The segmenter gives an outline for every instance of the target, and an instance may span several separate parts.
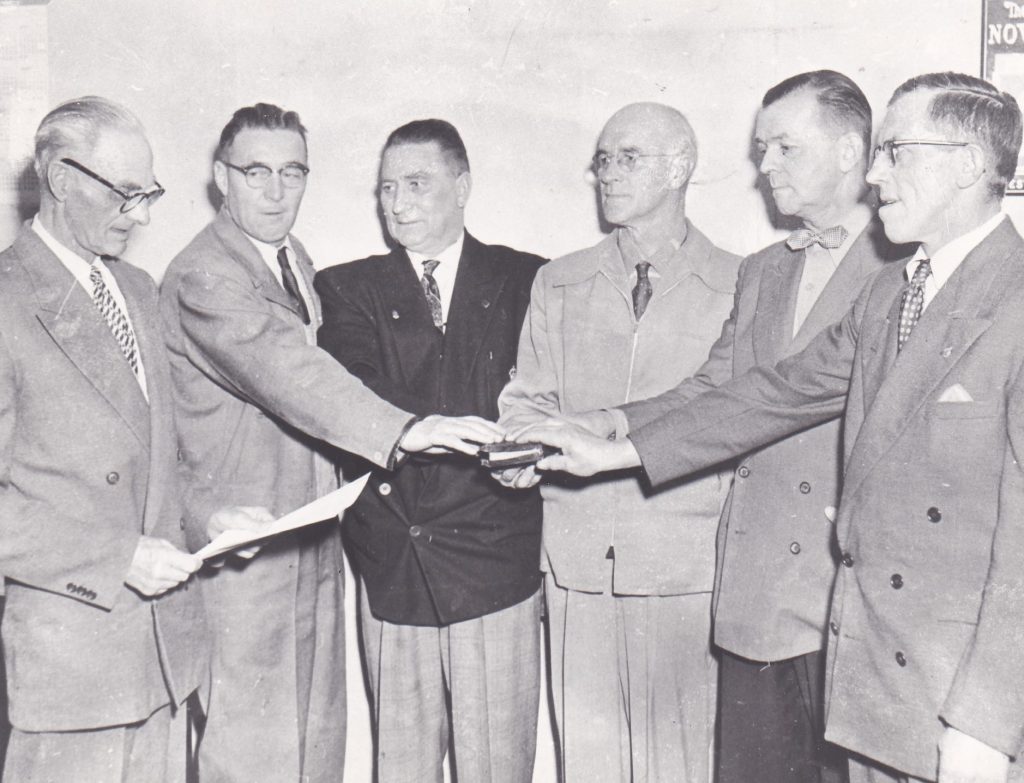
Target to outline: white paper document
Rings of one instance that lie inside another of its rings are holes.
[[[281,533],[320,522],[338,515],[353,504],[360,494],[369,478],[368,473],[342,487],[310,503],[283,516],[257,531],[227,530],[196,553],[199,557],[206,560],[254,542],[275,536]]]

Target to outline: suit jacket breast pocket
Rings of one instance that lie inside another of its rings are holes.
[[[1000,412],[1001,402],[997,400],[984,400],[980,401],[948,402],[936,402],[931,408],[930,417],[937,420],[959,420],[982,419],[993,417]]]

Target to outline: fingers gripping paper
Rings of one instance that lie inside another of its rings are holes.
[[[360,494],[369,478],[369,472],[342,487],[308,504],[285,515],[257,531],[227,530],[196,553],[202,559],[207,560],[246,545],[273,537],[281,533],[320,522],[338,515],[353,504]]]

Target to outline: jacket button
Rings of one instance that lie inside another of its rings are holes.
[[[384,482],[379,485],[378,489],[380,496],[386,496],[390,494],[392,490],[391,484]]]
[[[181,462],[184,461],[184,452],[183,450],[179,448],[176,452],[176,458],[177,462]]]
[[[895,652],[895,659],[898,665],[902,667],[906,667],[907,661],[905,655],[900,651]]]
[[[416,538],[420,536],[422,532],[422,528],[417,525],[413,525],[415,526],[410,527],[409,532],[411,537]]]
[[[740,477],[744,478],[748,477],[750,473],[750,469],[745,465],[740,466],[737,472]]]
[[[929,507],[926,513],[928,520],[933,523],[937,523],[941,521],[942,515],[938,508],[934,507]]]
[[[832,634],[837,636],[839,631],[839,625],[834,621],[829,622],[829,627]]]
[[[186,525],[185,520],[182,516],[179,521],[179,526],[181,530],[185,530]]]
[[[798,555],[801,551],[801,547],[799,543],[794,541],[789,545],[789,551],[794,555]]]
[[[109,485],[116,485],[119,481],[119,473],[112,471],[106,475],[106,480]]]
[[[848,568],[852,567],[854,563],[853,559],[849,552],[847,552],[842,555],[841,561],[844,566]]]
[[[900,574],[896,573],[890,577],[890,583],[893,588],[897,590],[903,588],[903,579]]]
[[[805,481],[799,484],[799,491],[804,494],[808,494],[811,490],[811,484]]]

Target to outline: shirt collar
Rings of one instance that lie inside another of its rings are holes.
[[[274,273],[279,273],[280,267],[277,260],[277,255],[280,247],[286,247],[289,251],[289,259],[294,258],[294,252],[290,240],[290,235],[286,236],[281,244],[275,245],[256,239],[250,235],[244,234],[253,244],[265,262]]]
[[[98,260],[100,256],[94,256],[91,261],[87,261],[57,240],[45,227],[37,214],[32,219],[31,227],[49,249],[70,269],[81,266],[83,264],[87,265],[86,270],[86,278],[88,275],[88,267]]]
[[[657,275],[664,273],[665,267],[682,246],[686,239],[689,227],[687,222],[681,237],[670,237],[669,242],[663,245],[648,257],[643,256],[632,234],[627,229],[621,228],[616,229],[616,241],[627,275],[635,275],[636,265],[640,262],[647,262],[650,266],[650,270]]]
[[[418,277],[422,278],[424,271],[423,262],[429,260],[439,260],[440,268],[444,268],[445,272],[451,274],[457,269],[462,253],[464,241],[464,232],[460,232],[455,242],[436,254],[428,255],[408,250],[406,252]]]
[[[937,289],[941,289],[970,252],[976,247],[998,226],[1005,216],[1004,211],[999,211],[982,224],[952,240],[930,256],[931,275]],[[921,245],[907,264],[905,270],[908,280],[912,277],[919,261],[929,257]]]

